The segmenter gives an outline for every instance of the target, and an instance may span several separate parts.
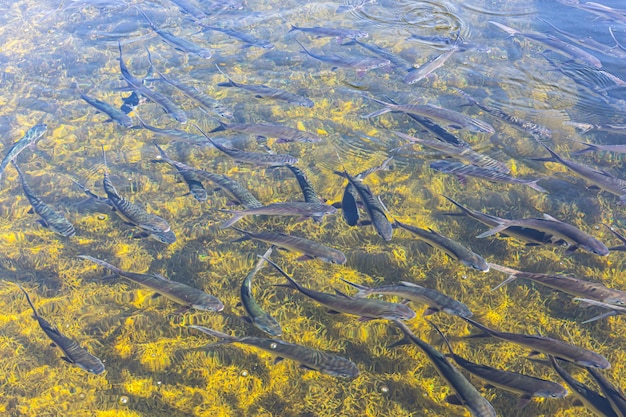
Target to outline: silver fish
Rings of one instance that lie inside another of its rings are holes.
[[[331,205],[300,202],[282,202],[278,203],[272,203],[261,207],[242,210],[221,210],[234,215],[231,219],[221,224],[219,228],[228,228],[246,216],[253,215],[268,215],[291,216],[298,216],[302,218],[317,216],[322,216],[336,213],[337,209]]]
[[[599,151],[606,152],[612,152],[617,153],[626,154],[626,145],[622,144],[607,145],[601,144],[595,144],[576,141],[586,147],[581,150],[576,151],[571,154],[578,155],[590,152],[595,152]]]
[[[182,12],[189,14],[196,19],[202,19],[208,16],[204,11],[194,4],[186,0],[170,0],[174,3],[179,7]]]
[[[214,183],[230,197],[231,197],[232,201],[243,206],[248,209],[263,207],[263,204],[255,197],[243,186],[236,181],[224,175],[218,174],[203,170],[193,169],[188,169],[194,175],[208,180]]]
[[[34,144],[44,135],[47,130],[47,124],[37,124],[29,129],[28,131],[9,148],[6,154],[0,163],[0,181],[5,170],[9,163],[15,159],[26,147]]]

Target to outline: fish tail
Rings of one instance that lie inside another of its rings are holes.
[[[547,190],[546,190],[537,184],[539,180],[540,181],[544,179],[543,178],[539,178],[539,179],[534,180],[526,183],[526,185],[535,190],[539,192],[546,193],[547,193]]]
[[[304,51],[307,54],[311,56],[313,56],[296,37],[295,39],[296,41]]]
[[[291,27],[289,31],[287,32],[290,33],[291,33],[291,32],[300,30],[300,28],[294,25],[290,25]]]
[[[511,36],[514,36],[520,33],[520,32],[515,29],[494,21],[490,21],[488,22],[495,26],[504,31]]]
[[[221,229],[225,229],[230,227],[236,223],[244,217],[244,215],[238,212],[236,212],[232,218],[222,223],[219,227]]]
[[[288,280],[288,286],[297,290],[302,291],[302,288],[299,283],[298,283],[291,277],[281,268],[278,265],[268,258],[264,258],[267,262],[273,266],[276,270]]]
[[[194,325],[190,325],[186,327],[195,329],[212,336],[220,339],[228,343],[237,341],[240,339],[239,338],[214,330],[202,326]]]
[[[221,121],[218,120],[219,126],[209,131],[209,133],[212,133],[220,131],[225,131],[227,128],[226,124]]]
[[[156,31],[156,27],[149,17],[148,17],[142,9],[137,6],[135,6],[136,8],[143,16],[147,21],[151,28],[155,29]]]
[[[451,355],[454,356],[454,352],[450,343],[448,339],[441,330],[438,326],[429,320],[426,320],[428,324],[430,324],[438,333],[440,335],[447,346],[449,350]]]
[[[476,238],[483,238],[494,235],[508,228],[509,226],[509,222],[503,219],[499,221],[499,225],[491,229],[476,236]]]
[[[17,284],[18,288],[23,292],[29,305],[33,311],[35,319],[36,319],[39,317],[38,313],[31,300],[28,294],[25,290],[21,285]]]
[[[371,294],[371,288],[363,285],[357,284],[341,278],[341,282],[342,281],[355,288],[358,289],[358,293],[354,295],[354,297],[359,298],[365,297]]]
[[[92,257],[88,255],[78,255],[79,258],[88,260],[93,262],[119,275],[122,275],[123,271],[113,265],[99,259]]]
[[[271,245],[263,255],[258,257],[260,258],[253,271],[255,273],[259,271],[264,265],[272,254],[275,245]]]
[[[362,119],[367,119],[381,115],[386,113],[391,112],[391,109],[387,107],[382,109],[381,109],[372,113],[368,114],[364,116],[361,116]]]
[[[163,149],[154,141],[152,143],[157,149],[159,153],[161,158],[160,160],[162,161],[166,159],[169,159],[167,155]]]
[[[578,142],[581,144],[585,146],[585,148],[584,149],[573,152],[572,155],[579,155],[584,154],[589,152],[593,152],[598,150],[598,148],[596,145],[584,142]]]

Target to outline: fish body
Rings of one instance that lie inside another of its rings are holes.
[[[12,161],[13,164],[18,173],[24,193],[32,207],[32,211],[41,217],[41,224],[56,233],[64,237],[70,237],[76,234],[75,228],[61,213],[57,212],[35,195],[33,191],[27,183],[23,173],[16,163]]]
[[[613,384],[598,371],[599,370],[587,368],[588,373],[591,375],[607,398],[618,417],[626,417],[626,398],[619,388]]]
[[[290,104],[297,105],[303,107],[310,108],[314,107],[314,102],[307,97],[302,96],[280,89],[274,88],[261,84],[247,84],[237,83],[227,77],[229,82],[219,83],[216,85],[223,87],[234,87],[246,90],[254,94],[258,98],[263,98],[284,101]]]
[[[336,67],[342,67],[356,70],[357,72],[362,73],[372,69],[380,68],[391,65],[390,60],[364,56],[352,57],[353,56],[347,57],[334,54],[330,55],[321,55],[312,53],[307,49],[296,39],[296,42],[299,44],[306,54],[318,60],[332,65]]]
[[[164,150],[155,142],[153,142],[159,153],[159,155],[155,161],[160,162],[165,162],[174,167],[181,176],[187,185],[190,193],[198,202],[205,202],[207,199],[207,194],[206,190],[202,184],[201,179],[196,173],[196,170],[185,164],[174,160],[168,157]]]
[[[223,130],[230,130],[242,133],[252,134],[272,138],[277,138],[282,142],[299,142],[312,143],[321,141],[320,137],[312,133],[305,131],[275,124],[227,124],[221,123],[218,127],[209,132],[210,133]]]
[[[369,35],[366,31],[354,30],[339,28],[319,27],[321,26],[309,27],[299,27],[292,25],[289,32],[299,31],[304,32],[310,33],[318,37],[335,37],[339,43],[346,39],[359,39],[368,37]]]
[[[52,342],[63,351],[64,355],[62,359],[69,363],[73,364],[86,371],[93,374],[98,375],[102,374],[105,370],[103,362],[98,358],[79,345],[73,340],[61,334],[57,327],[51,324],[39,315],[32,302],[27,292],[20,286],[19,287],[25,295],[28,303],[33,311],[33,316],[38,323],[40,327]]]
[[[331,205],[300,202],[282,202],[278,203],[273,203],[256,208],[241,210],[223,210],[234,215],[231,219],[222,224],[219,228],[228,228],[246,216],[253,215],[269,215],[292,216],[298,216],[302,218],[317,216],[324,217],[322,216],[336,213],[337,209]]]
[[[336,376],[346,378],[354,378],[359,375],[359,371],[356,365],[352,361],[337,355],[317,350],[300,345],[290,343],[277,339],[272,339],[252,337],[248,336],[239,338],[200,326],[187,326],[196,329],[215,337],[222,339],[223,343],[238,343],[253,346],[278,356],[277,359],[281,359],[286,358],[300,363],[302,367],[318,371],[332,376]]]
[[[29,129],[28,131],[9,148],[6,154],[0,163],[0,181],[5,170],[9,163],[15,159],[27,146],[35,144],[45,133],[47,130],[47,124],[37,124]]]
[[[86,259],[99,265],[118,275],[144,287],[154,291],[175,302],[186,308],[215,312],[224,310],[224,304],[215,297],[189,285],[175,281],[170,280],[162,275],[154,274],[142,274],[125,271],[99,259],[86,255],[79,255],[79,258]]]
[[[404,77],[404,83],[411,85],[414,84],[427,77],[431,74],[436,70],[444,65],[447,60],[456,52],[460,49],[456,45],[445,52],[441,54],[429,62],[423,65],[419,68],[411,71]]]
[[[473,269],[483,272],[489,272],[489,266],[485,260],[480,256],[459,243],[430,229],[427,230],[402,223],[396,220],[394,224],[416,235],[419,239],[424,241],[431,246],[444,252],[451,258]]]
[[[600,52],[605,55],[622,59],[626,58],[626,51],[614,46],[612,47],[597,41],[590,37],[580,38],[576,35],[560,29],[545,19],[539,18],[545,23],[552,27],[555,31],[559,33],[569,40],[585,48],[594,50]]]
[[[81,92],[80,93],[80,97],[89,104],[98,110],[108,115],[110,119],[116,121],[120,126],[128,128],[132,127],[133,123],[131,118],[127,114],[105,102],[95,98],[93,98]]]
[[[230,37],[237,39],[247,44],[247,46],[251,46],[260,47],[266,49],[274,49],[274,44],[266,40],[258,38],[254,36],[244,32],[227,29],[214,26],[202,25],[204,31],[217,31],[225,34]]]

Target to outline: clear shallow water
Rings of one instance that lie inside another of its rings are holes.
[[[470,177],[465,184],[428,168],[441,154],[418,146],[399,151],[390,170],[373,174],[365,180],[395,218],[415,226],[430,227],[467,245],[490,261],[524,270],[584,276],[614,288],[625,288],[622,252],[601,258],[579,250],[567,257],[561,247],[527,247],[513,239],[473,237],[487,229],[472,220],[440,215],[453,209],[442,193],[472,208],[507,218],[536,217],[545,212],[576,225],[611,246],[618,244],[602,223],[625,227],[624,210],[613,195],[586,189],[584,182],[557,165],[528,160],[547,155],[531,136],[467,103],[451,87],[462,88],[484,103],[552,130],[551,146],[564,155],[581,148],[574,140],[608,144],[623,143],[623,135],[599,131],[582,134],[567,123],[624,124],[623,90],[581,85],[555,68],[581,72],[586,80],[599,77],[531,39],[509,39],[489,19],[529,33],[549,30],[540,17],[571,33],[613,45],[607,27],[613,27],[617,39],[626,42],[626,24],[599,19],[585,11],[557,3],[449,2],[378,1],[338,14],[339,2],[269,2],[249,0],[240,8],[197,2],[208,15],[204,23],[243,31],[275,44],[272,50],[246,45],[220,32],[199,33],[199,27],[172,2],[141,2],[141,9],[160,27],[214,52],[208,60],[172,48],[151,30],[132,2],[13,2],[0,4],[0,80],[2,153],[30,127],[43,120],[50,128],[35,150],[27,150],[17,159],[35,193],[63,212],[76,227],[78,236],[65,240],[36,224],[13,167],[6,168],[0,200],[0,248],[2,271],[0,331],[0,411],[7,415],[341,416],[435,416],[464,415],[465,410],[444,403],[450,390],[417,347],[385,348],[401,336],[385,321],[358,322],[354,316],[327,314],[323,307],[289,290],[271,286],[283,281],[267,266],[254,281],[254,292],[261,305],[281,321],[285,340],[344,355],[356,363],[362,374],[351,382],[299,368],[292,360],[274,365],[271,355],[239,345],[203,348],[214,340],[182,327],[193,323],[236,335],[263,335],[240,319],[239,286],[267,246],[253,241],[235,243],[238,233],[215,227],[230,216],[218,210],[231,208],[226,195],[207,182],[208,202],[197,203],[170,167],[150,162],[156,155],[154,139],[176,160],[237,179],[265,203],[302,199],[297,183],[286,169],[265,169],[237,163],[209,147],[192,145],[142,129],[123,129],[80,99],[74,83],[85,93],[119,107],[128,94],[120,74],[118,40],[131,73],[141,78],[149,72],[147,48],[158,71],[199,89],[233,112],[233,121],[202,112],[196,103],[162,81],[148,83],[183,108],[190,121],[182,125],[153,102],[141,103],[130,117],[161,128],[195,131],[194,123],[209,131],[222,122],[279,123],[321,135],[321,143],[275,143],[233,133],[218,134],[251,151],[272,150],[297,156],[318,194],[332,203],[341,200],[345,180],[331,172],[344,166],[351,174],[380,163],[403,142],[387,130],[427,136],[408,116],[393,112],[367,121],[361,117],[382,107],[362,95],[445,107],[491,123],[496,134],[452,131],[474,148],[508,164],[517,177],[547,178],[539,183],[550,192],[544,195],[522,185],[494,184]],[[245,219],[245,229],[281,231],[313,239],[343,251],[349,260],[345,266],[295,261],[299,255],[282,251],[272,257],[302,284],[322,291],[347,290],[339,278],[370,285],[406,280],[437,289],[467,304],[480,321],[502,331],[544,333],[605,354],[614,367],[604,374],[623,388],[624,338],[620,317],[583,325],[579,323],[601,312],[571,303],[571,297],[523,281],[496,292],[489,291],[506,277],[495,271],[484,274],[466,268],[399,229],[390,243],[380,239],[371,226],[349,228],[338,213],[319,224],[278,217]],[[447,50],[458,33],[468,44],[428,78],[409,86],[402,82],[407,69],[400,64],[361,73],[322,62],[303,54],[296,40],[319,55],[373,56],[359,45],[340,45],[334,38],[289,31],[291,25],[337,27],[367,31],[370,36],[359,41],[377,45],[409,65],[421,66]],[[122,279],[102,279],[108,273],[76,257],[87,253],[130,271],[159,273],[217,295],[226,305],[224,313],[177,312],[178,306]],[[87,201],[72,177],[103,196],[101,146],[105,147],[112,179],[119,193],[169,221],[178,239],[173,245],[129,237],[133,231],[108,209]],[[508,343],[457,340],[471,329],[459,319],[441,314],[431,318],[454,340],[455,352],[473,361],[559,381],[553,371],[524,359],[528,350]],[[26,287],[41,315],[106,362],[107,373],[96,377],[63,362],[34,320],[21,292],[11,281]],[[480,389],[501,415],[550,416],[592,415],[574,404],[571,396],[561,400],[535,400],[519,412],[515,396],[502,390]],[[257,98],[251,92],[216,85],[228,81],[216,66],[238,83],[267,85],[312,99],[313,108]],[[624,178],[623,155],[600,153],[575,158]],[[429,326],[419,317],[408,323],[418,336],[443,350]],[[596,53],[609,73],[624,78],[623,60]],[[592,385],[584,370],[569,367],[574,376]],[[413,304],[419,316],[424,308]]]

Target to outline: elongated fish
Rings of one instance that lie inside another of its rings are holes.
[[[400,112],[424,117],[441,123],[445,123],[448,127],[456,129],[467,129],[474,132],[491,133],[495,133],[494,128],[490,125],[483,121],[466,116],[464,114],[451,110],[427,104],[423,105],[416,104],[398,105],[387,102],[371,97],[366,97],[386,107],[377,111],[361,117],[364,118],[372,118],[388,112]]]
[[[56,211],[42,201],[39,197],[35,195],[33,191],[27,183],[23,173],[16,163],[13,160],[12,163],[18,173],[23,190],[32,207],[31,211],[35,213],[41,217],[40,224],[45,227],[58,234],[65,237],[70,237],[76,234],[75,228],[61,213]]]
[[[79,94],[82,99],[89,104],[98,110],[108,115],[110,119],[116,122],[121,126],[128,128],[132,127],[133,125],[132,119],[125,113],[117,108],[105,102],[95,98],[90,97],[79,90]]]
[[[613,384],[596,369],[587,368],[588,372],[598,384],[604,394],[618,417],[626,417],[626,398],[619,388]]]
[[[306,48],[302,44],[298,39],[295,39],[306,54],[322,62],[330,64],[336,67],[342,67],[352,69],[363,75],[367,71],[373,69],[385,67],[390,65],[390,61],[386,59],[382,59],[374,57],[362,56],[343,56],[335,54],[329,55],[321,55],[312,53]]]
[[[213,133],[218,131],[229,130],[272,138],[278,138],[280,142],[299,142],[312,143],[321,141],[320,137],[312,133],[302,130],[274,124],[227,124],[220,122],[220,126],[219,126],[208,133]]]
[[[334,312],[341,312],[358,316],[360,321],[364,321],[376,319],[403,320],[410,320],[416,316],[415,312],[405,305],[401,304],[369,299],[352,297],[335,290],[336,294],[325,293],[306,288],[302,286],[298,283],[270,259],[266,259],[279,273],[285,277],[288,281],[287,287],[295,289],[310,298],[326,306]]]
[[[489,328],[467,317],[461,317],[467,322],[481,330],[487,335],[531,348],[534,352],[538,352],[554,356],[561,359],[572,362],[583,367],[593,367],[603,369],[609,369],[611,365],[606,358],[597,353],[571,344],[561,340],[535,335],[530,335],[497,331]]]
[[[451,258],[473,269],[483,272],[489,272],[489,267],[486,261],[479,255],[457,242],[430,229],[427,230],[402,223],[395,219],[395,225],[412,233],[432,247],[436,248],[442,251]]]
[[[253,46],[256,47],[260,47],[266,49],[274,49],[274,44],[268,41],[254,36],[248,33],[233,30],[214,26],[205,25],[201,25],[204,31],[217,31],[223,33],[228,36],[239,40],[245,43],[247,47]]]
[[[410,85],[414,84],[427,77],[431,74],[436,70],[444,65],[447,60],[456,52],[460,49],[455,45],[449,49],[445,52],[439,55],[427,63],[418,68],[407,73],[403,80],[403,82]]]
[[[346,264],[346,257],[341,251],[328,247],[320,243],[296,236],[288,235],[284,233],[262,232],[252,232],[233,227],[231,228],[243,234],[248,238],[265,242],[277,247],[304,254],[297,260],[304,261],[314,259],[319,259],[325,262],[337,264]]]
[[[98,375],[102,374],[105,370],[103,362],[98,358],[79,345],[73,340],[61,334],[57,327],[51,324],[39,315],[28,294],[20,285],[20,290],[25,294],[27,302],[33,311],[33,316],[38,323],[40,327],[44,332],[52,341],[54,345],[58,347],[63,351],[64,355],[62,359],[71,364],[73,364],[86,371]]]
[[[439,327],[429,321],[429,323],[440,335],[446,344],[450,352],[449,357],[452,357],[457,364],[468,372],[486,381],[491,385],[521,395],[518,404],[518,409],[524,408],[530,401],[533,397],[550,398],[564,398],[569,392],[558,384],[553,382],[515,372],[502,370],[488,366],[474,363],[465,359],[454,352],[450,343]]]
[[[343,357],[333,354],[317,350],[304,346],[286,342],[278,339],[269,339],[246,336],[241,338],[228,335],[205,327],[192,325],[188,327],[198,330],[217,338],[222,339],[222,343],[240,343],[256,347],[273,354],[277,355],[276,362],[286,358],[300,363],[303,368],[318,371],[333,376],[345,378],[354,378],[359,375],[359,371],[356,365],[351,361]]]
[[[9,163],[15,159],[26,147],[35,143],[43,136],[47,129],[47,124],[37,124],[29,129],[24,135],[9,148],[4,157],[0,163],[0,181],[5,170]]]
[[[216,312],[224,309],[223,303],[215,297],[200,290],[183,283],[171,280],[159,274],[142,274],[125,271],[99,259],[86,255],[79,255],[78,257],[95,263],[122,277],[151,290],[183,306],[184,309],[193,309]]]
[[[601,242],[572,225],[561,221],[549,215],[544,213],[542,219],[537,218],[519,219],[513,220],[503,219],[497,220],[499,225],[477,236],[477,238],[483,238],[505,230],[512,226],[536,229],[552,235],[557,238],[560,239],[569,245],[567,252],[571,252],[579,248],[583,249],[600,256],[607,256],[610,250]]]
[[[223,223],[219,228],[228,228],[246,216],[253,215],[268,215],[291,216],[296,216],[303,218],[333,214],[338,210],[334,207],[326,204],[320,204],[301,202],[281,202],[279,203],[273,203],[256,208],[252,208],[244,210],[221,210],[234,215],[231,219]]]
[[[410,329],[402,322],[395,320],[393,321],[401,330],[404,334],[404,339],[390,345],[392,347],[408,344],[414,344],[420,348],[428,357],[435,367],[439,375],[445,380],[455,393],[445,399],[449,403],[466,407],[474,417],[496,417],[496,412],[493,407],[478,391],[457,368],[452,365],[445,356],[427,343],[423,341],[412,333]]]
[[[240,289],[240,296],[241,302],[248,315],[249,320],[253,325],[271,336],[278,337],[283,333],[279,323],[269,314],[260,307],[254,298],[252,292],[252,280],[256,274],[265,264],[265,259],[271,255],[273,247],[270,247],[260,259],[253,270],[249,272],[244,280]]]
[[[190,168],[192,173],[196,176],[210,181],[217,185],[219,189],[224,191],[232,200],[234,202],[243,206],[247,209],[258,208],[263,207],[263,204],[250,193],[246,188],[236,181],[224,175],[213,173],[208,171]]]
[[[299,168],[293,165],[286,165],[287,168],[294,174],[302,192],[303,193],[304,201],[308,203],[323,204],[324,202],[317,194],[310,183],[305,173]],[[314,221],[319,223],[322,221],[322,217],[314,216],[313,219]]]
[[[340,28],[333,28],[316,26],[314,27],[299,27],[292,25],[289,31],[290,32],[298,31],[310,33],[318,37],[335,37],[338,43],[342,43],[344,39],[356,39],[365,38],[369,36],[368,32],[357,30],[346,29]]]
[[[465,317],[471,317],[473,314],[466,305],[447,296],[439,291],[421,286],[410,282],[402,281],[396,284],[384,285],[372,288],[342,279],[343,281],[359,290],[355,297],[359,298],[374,294],[394,295],[410,301],[426,304],[429,308],[423,313],[424,317],[441,311],[453,315]]]
[[[455,175],[463,181],[469,176],[486,180],[492,182],[498,182],[510,184],[522,184],[540,192],[546,193],[547,191],[537,184],[542,178],[531,180],[517,178],[495,169],[486,168],[471,164],[465,164],[459,161],[453,160],[438,160],[430,163],[430,168],[439,172]]]
[[[174,160],[168,157],[164,150],[155,142],[152,142],[159,152],[159,156],[153,161],[160,162],[165,162],[174,167],[181,176],[187,185],[190,193],[198,202],[205,202],[207,199],[207,193],[199,177],[195,172],[196,170],[185,164]]]

